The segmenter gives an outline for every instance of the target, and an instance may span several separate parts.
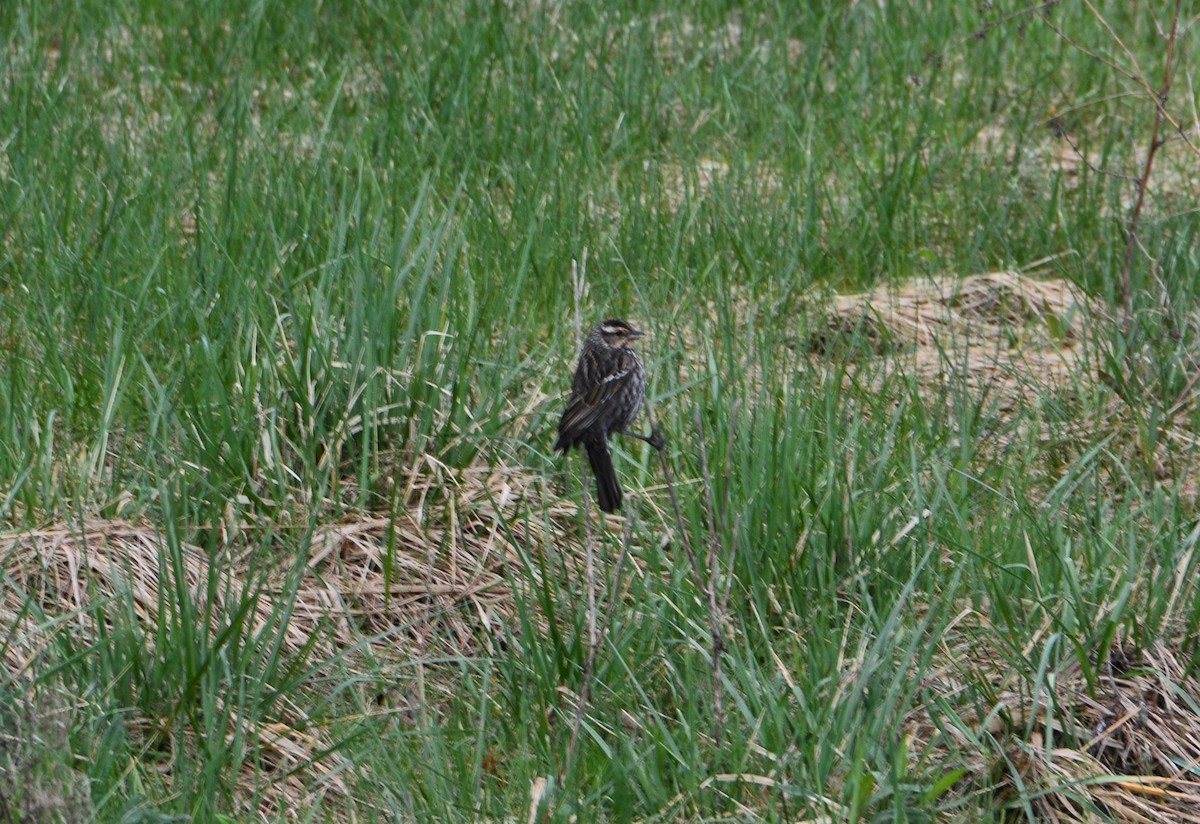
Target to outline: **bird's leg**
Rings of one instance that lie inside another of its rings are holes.
[[[665,438],[657,426],[653,426],[649,436],[643,435],[639,433],[621,431],[622,434],[645,442],[655,449],[661,452],[665,445]]]

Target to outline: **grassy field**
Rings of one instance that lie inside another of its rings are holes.
[[[1200,821],[1200,612],[1195,437],[1200,293],[1193,77],[1196,3],[1183,1],[1172,53],[1169,3],[701,3],[463,3],[10,0],[0,12],[0,821]],[[617,446],[625,517],[604,519],[585,503],[583,461],[550,454],[582,326],[616,315],[648,330],[649,412],[669,438],[663,458],[634,440]],[[1152,137],[1153,105],[1171,53],[1170,115],[1148,184],[1130,271],[1131,315],[1121,309],[1127,233]],[[996,272],[972,303],[915,298],[910,285]],[[955,310],[976,341],[935,334],[937,312]],[[1060,315],[1035,296],[1053,288],[1079,310]]]

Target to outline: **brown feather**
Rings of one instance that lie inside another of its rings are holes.
[[[637,415],[644,397],[645,380],[643,367],[631,345],[642,334],[623,320],[609,319],[594,327],[585,340],[574,375],[571,397],[559,423],[555,450],[564,452],[575,446],[584,445],[597,482],[597,490],[601,509],[610,512],[620,508],[622,497],[607,445],[610,436],[625,429]]]

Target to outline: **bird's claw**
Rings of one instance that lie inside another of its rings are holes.
[[[658,426],[654,426],[646,442],[658,451],[662,451],[665,446],[665,438]]]

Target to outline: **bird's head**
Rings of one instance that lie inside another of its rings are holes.
[[[617,348],[628,347],[637,339],[645,334],[631,326],[628,322],[618,319],[609,319],[600,323],[594,331],[609,348]]]

